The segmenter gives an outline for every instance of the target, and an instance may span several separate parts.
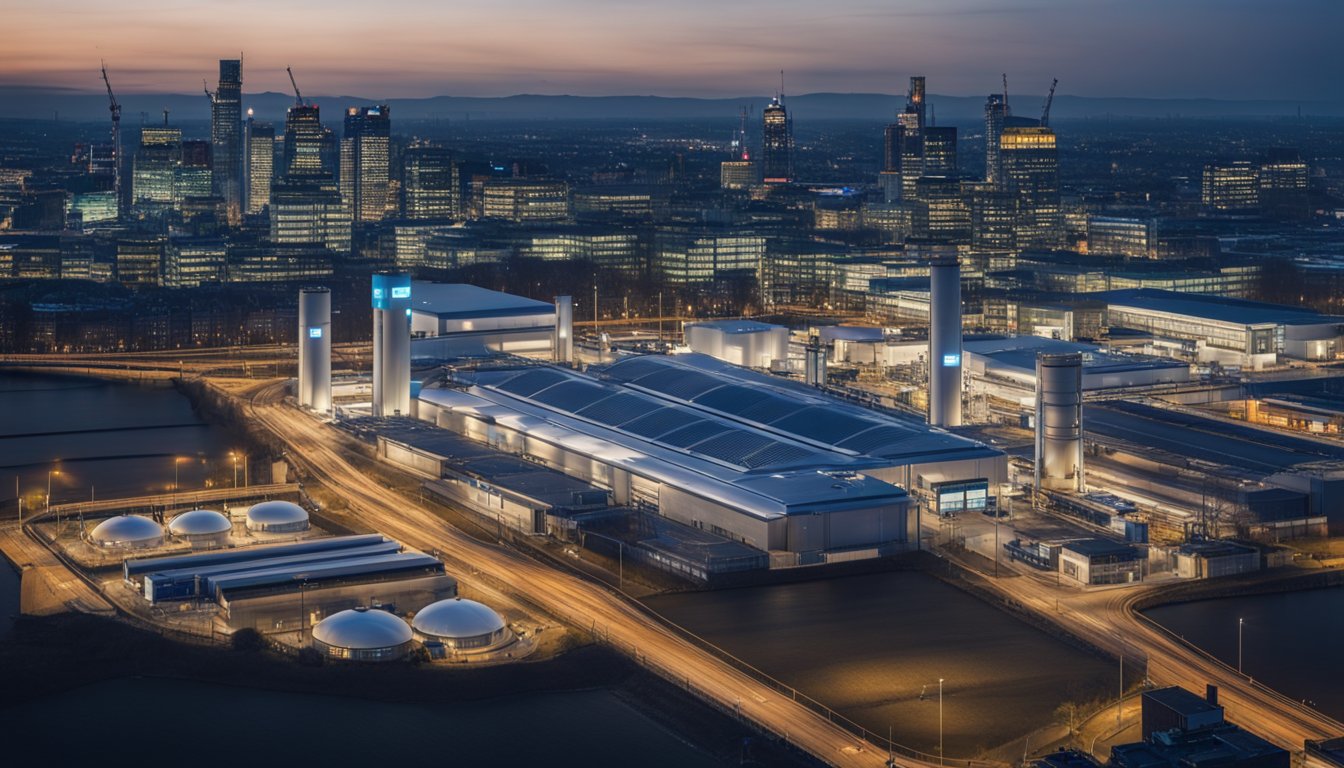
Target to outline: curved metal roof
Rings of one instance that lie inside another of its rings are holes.
[[[322,620],[311,630],[314,639],[331,646],[360,650],[368,650],[397,647],[412,640],[412,628],[402,619],[384,610],[359,608],[341,611]]]
[[[90,534],[90,539],[99,545],[113,545],[149,542],[162,539],[163,529],[151,519],[139,516],[115,516],[107,519],[98,524]]]
[[[204,509],[197,509],[182,513],[176,516],[169,522],[168,527],[169,532],[175,535],[205,535],[225,533],[231,531],[232,523],[228,517],[217,511]]]
[[[459,639],[490,635],[504,628],[506,623],[493,609],[479,602],[459,598],[438,601],[424,608],[415,615],[411,624],[415,631],[429,636]]]
[[[251,507],[246,514],[248,523],[252,525],[262,524],[269,525],[303,522],[309,519],[309,513],[300,506],[291,502],[278,500],[259,502]]]

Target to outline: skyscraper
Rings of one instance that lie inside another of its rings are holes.
[[[898,116],[898,122],[904,132],[901,147],[900,175],[901,181],[901,196],[906,199],[913,199],[916,193],[915,184],[919,177],[923,175],[922,135],[920,131],[920,115],[911,106],[907,106],[906,110]]]
[[[884,130],[883,153],[883,164],[879,176],[879,184],[882,190],[885,204],[896,202],[902,198],[902,181],[901,172],[904,147],[904,127],[897,121],[887,125]]]
[[[245,212],[250,215],[260,214],[269,206],[273,176],[275,133],[272,124],[254,122],[250,109],[245,131],[246,147],[246,159]]]
[[[213,180],[212,143],[201,140],[187,140],[182,142],[182,161],[176,171],[173,195],[174,204],[179,207],[189,198],[207,197],[211,195]]]
[[[768,184],[788,183],[793,180],[794,170],[792,122],[783,103],[782,94],[775,97],[763,111],[762,161],[764,182]]]
[[[992,185],[998,184],[1001,173],[1000,156],[1000,140],[1005,124],[1008,108],[1003,94],[991,94],[986,101],[985,110],[985,127],[986,147],[985,170],[984,179]]]
[[[336,166],[335,160],[336,147],[333,135],[321,122],[319,106],[310,104],[295,104],[288,109],[286,117],[281,175],[287,177],[323,177],[334,181]]]
[[[220,60],[218,85],[212,99],[212,116],[211,135],[213,150],[212,188],[215,194],[223,199],[230,222],[235,224],[240,220],[242,211],[242,166],[241,60]]]
[[[926,124],[926,96],[925,92],[926,80],[925,76],[911,76],[909,85],[907,109],[917,116],[916,134],[922,137]]]
[[[957,129],[953,127],[938,127],[926,126],[924,130],[922,176],[957,176]]]
[[[390,118],[388,106],[350,107],[346,113],[340,151],[340,187],[342,196],[354,222],[372,222],[382,220],[386,215],[388,203],[389,170]]]
[[[1056,137],[1052,129],[1043,126],[1023,127],[1008,126],[1004,129],[1000,142],[1000,155],[1004,189],[1013,196],[1016,207],[1014,231],[1017,249],[1048,249],[1057,247],[1060,243],[1062,231],[1060,192],[1056,146]]]
[[[141,142],[133,161],[132,182],[132,202],[136,205],[147,203],[170,204],[174,202],[174,192],[178,168],[182,162],[182,130],[165,124],[161,126],[146,126],[141,129]]]
[[[458,218],[461,214],[460,197],[460,178],[457,165],[450,151],[440,147],[418,146],[407,149],[403,159],[402,196],[402,216],[408,219],[423,220]]]

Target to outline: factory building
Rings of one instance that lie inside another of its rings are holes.
[[[372,277],[373,336],[373,391],[372,412],[376,416],[410,415],[410,358],[410,338],[412,289],[410,275],[387,275],[379,274]]]
[[[216,548],[228,546],[233,524],[228,517],[217,511],[204,509],[198,509],[181,513],[173,518],[168,525],[168,532],[177,540],[186,542],[194,549]]]
[[[696,354],[628,357],[588,375],[545,365],[455,372],[449,386],[421,392],[419,418],[610,491],[614,503],[652,511],[676,521],[770,552],[775,565],[807,564],[857,556],[872,556],[904,548],[913,541],[910,489],[924,489],[943,480],[982,478],[988,483],[1006,479],[1003,453],[942,431],[845,404],[800,386]]]
[[[331,409],[331,294],[327,288],[303,288],[299,296],[299,323],[298,338],[299,356],[298,379],[298,404],[320,413],[329,413]]]
[[[1287,768],[1294,762],[1290,753],[1270,742],[1227,721],[1218,699],[1218,687],[1209,684],[1204,698],[1176,686],[1145,691],[1141,700],[1141,742],[1112,746],[1109,764],[1115,768]]]
[[[556,331],[557,306],[548,303],[466,284],[435,283],[417,281],[410,285],[411,299],[408,306],[411,333],[410,356],[415,359],[443,360],[457,357],[489,355],[494,353],[551,355]]]
[[[491,608],[478,602],[459,598],[435,602],[416,613],[411,623],[415,636],[423,643],[440,643],[453,653],[483,653],[502,647],[513,640],[513,636],[502,617]]]
[[[212,600],[219,605],[221,615],[233,628],[252,627],[262,631],[284,631],[312,625],[324,616],[358,606],[380,604],[410,611],[456,595],[456,581],[444,573],[443,563],[428,555],[404,551],[401,544],[376,534],[316,539],[293,543],[225,549],[213,552],[165,557],[128,559],[123,562],[123,579],[152,603],[187,600]]]
[[[720,320],[685,324],[683,328],[687,346],[694,352],[704,354],[732,364],[752,368],[769,369],[788,360],[789,331],[786,327],[749,320]]]
[[[273,500],[259,503],[251,506],[246,513],[246,526],[249,531],[280,534],[301,532],[309,529],[310,521],[308,512],[300,506],[291,502],[279,500]]]
[[[1168,347],[1199,362],[1258,369],[1277,364],[1281,357],[1303,360],[1324,361],[1335,360],[1344,350],[1344,317],[1323,315],[1309,309],[1203,295],[1146,289],[1138,289],[1094,294],[1106,303],[1106,324],[1112,327],[1152,334],[1154,348]]]
[[[1143,580],[1145,560],[1139,549],[1133,546],[1102,539],[1083,539],[1062,543],[1058,553],[1058,569],[1063,576],[1083,585],[1097,585],[1131,583]]]
[[[1201,579],[1249,573],[1260,570],[1261,564],[1260,552],[1255,548],[1228,541],[1199,539],[1185,543],[1171,551],[1168,556],[1172,571],[1181,578]]]
[[[339,612],[322,620],[312,630],[313,645],[325,658],[364,662],[394,661],[405,657],[413,645],[413,634],[411,628],[403,619],[384,610],[360,607]]]
[[[98,524],[88,535],[88,540],[95,546],[110,549],[144,549],[157,547],[163,544],[163,528],[149,518],[131,515],[111,517]]]
[[[1156,356],[1113,352],[1094,345],[1035,336],[1013,336],[1001,338],[967,340],[964,346],[969,389],[1003,399],[1029,405],[1033,400],[1037,382],[1036,360],[1039,355],[1077,355],[1081,358],[1083,391],[1184,383],[1190,381],[1190,366],[1186,363]]]

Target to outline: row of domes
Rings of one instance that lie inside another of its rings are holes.
[[[89,533],[89,540],[97,546],[109,548],[137,549],[157,547],[163,543],[164,529],[148,517],[133,515],[120,515],[103,520]],[[173,518],[166,527],[168,533],[195,546],[226,546],[233,522],[218,510],[198,509],[181,513]],[[246,514],[246,528],[255,532],[280,533],[304,531],[310,526],[307,510],[289,501],[262,501],[250,507]]]
[[[406,655],[415,639],[425,642],[438,642],[455,651],[487,651],[502,646],[513,637],[502,617],[491,608],[478,602],[461,598],[453,598],[436,602],[419,611],[410,623],[385,610],[358,608],[341,611],[322,620],[312,630],[314,645],[328,657],[367,661],[392,660]]]

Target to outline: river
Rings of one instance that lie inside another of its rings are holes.
[[[1344,721],[1344,586],[1302,591],[1215,599],[1162,606],[1145,612],[1147,616],[1233,667],[1238,664],[1238,620],[1245,620],[1241,633],[1242,668],[1245,673],[1291,698],[1312,702],[1322,712]]]

